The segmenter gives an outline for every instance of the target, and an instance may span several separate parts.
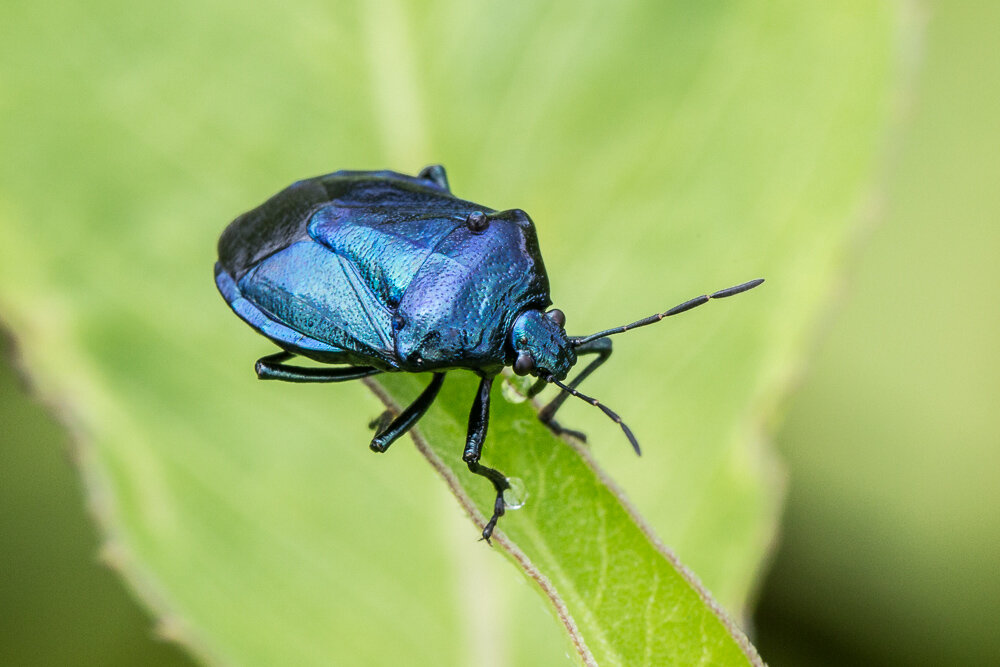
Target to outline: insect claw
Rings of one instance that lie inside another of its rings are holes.
[[[541,420],[555,435],[564,436],[569,436],[585,443],[587,442],[587,437],[585,433],[575,430],[563,427],[556,421],[550,417],[545,418],[541,418]]]
[[[374,418],[369,422],[368,427],[370,429],[374,429],[377,434],[381,433],[391,422],[394,416],[393,411],[387,409],[378,416]]]
[[[491,537],[494,529],[500,517],[504,515],[506,506],[503,497],[503,492],[498,486],[497,493],[494,505],[494,511],[492,516],[483,529],[481,541],[484,540],[492,547]]]

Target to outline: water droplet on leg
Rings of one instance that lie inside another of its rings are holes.
[[[511,487],[503,491],[503,498],[505,506],[507,510],[516,510],[521,508],[525,505],[528,495],[526,488],[522,480],[516,477],[510,477],[506,480]]]

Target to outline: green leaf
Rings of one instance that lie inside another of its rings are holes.
[[[382,408],[363,386],[296,386],[255,382],[251,364],[270,347],[228,312],[211,283],[215,240],[228,220],[295,179],[340,168],[388,167],[411,173],[430,162],[445,163],[457,194],[496,208],[522,207],[535,218],[556,301],[578,334],[634,320],[695,295],[761,275],[769,282],[754,292],[616,339],[616,354],[585,387],[623,415],[645,446],[637,461],[614,424],[576,400],[560,420],[588,432],[597,456],[660,535],[735,617],[742,618],[774,532],[783,481],[764,445],[776,407],[796,371],[849,237],[864,211],[900,73],[901,6],[896,3],[504,3],[301,2],[254,7],[227,1],[136,5],[113,0],[59,6],[17,1],[5,4],[4,93],[0,108],[0,315],[15,335],[40,397],[55,406],[81,442],[77,458],[107,543],[104,554],[157,616],[161,633],[181,641],[203,659],[235,664],[426,663],[554,664],[573,649],[551,616],[496,552],[474,542],[475,531],[415,450],[400,443],[380,458],[367,451],[367,423]],[[633,655],[644,619],[576,617],[595,656]],[[570,510],[577,499],[548,484],[501,525],[515,534],[527,516],[585,520]],[[538,427],[497,414],[487,447],[490,457],[529,456],[510,432]],[[468,407],[470,389],[455,378],[426,420],[441,429]],[[597,607],[624,614],[644,580],[615,575]],[[713,616],[696,606],[684,607],[713,627],[693,627],[678,618],[650,636],[723,637]],[[568,581],[586,579],[600,563],[530,554],[539,568],[563,567]],[[615,537],[662,567],[629,521],[618,522]],[[572,531],[554,530],[518,545],[565,544]],[[432,446],[454,449],[448,465],[457,463],[463,439],[451,437]],[[513,461],[504,472],[532,481],[538,472]],[[587,502],[614,503],[600,484]],[[558,591],[575,610],[574,591]]]
[[[704,664],[763,664],[745,637],[716,606],[702,586],[652,534],[581,445],[559,440],[538,421],[536,412],[529,404],[504,401],[499,382],[495,382],[491,404],[492,447],[485,452],[482,462],[499,470],[517,472],[515,502],[527,501],[522,509],[508,511],[492,538],[549,599],[584,663],[607,665]],[[480,477],[473,477],[455,453],[455,443],[463,442],[468,420],[469,398],[477,391],[478,379],[468,373],[447,383],[438,400],[440,408],[426,415],[413,437],[421,453],[429,460],[481,528],[492,512],[495,494],[492,485]],[[396,413],[417,397],[428,378],[403,374],[369,382],[376,394]]]

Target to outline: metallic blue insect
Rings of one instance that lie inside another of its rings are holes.
[[[638,441],[616,413],[575,388],[612,354],[611,335],[659,321],[715,299],[738,294],[762,283],[759,279],[692,299],[665,312],[625,325],[579,338],[566,335],[564,314],[551,306],[548,281],[532,221],[522,209],[498,211],[452,196],[443,166],[425,168],[416,178],[389,171],[342,171],[297,182],[232,222],[220,237],[215,274],[218,289],[236,314],[283,350],[255,362],[258,378],[295,382],[341,382],[389,372],[433,372],[432,380],[418,398],[398,415],[383,414],[369,447],[381,453],[419,421],[437,396],[447,370],[470,369],[482,378],[471,409],[463,458],[471,472],[489,479],[496,491],[494,512],[481,534],[488,540],[505,507],[502,493],[510,486],[504,474],[479,462],[487,430],[491,385],[503,367],[538,378],[529,392],[533,396],[550,383],[563,391],[540,412],[540,420],[555,432],[585,437],[558,425],[553,416],[569,394],[595,405],[619,425],[638,454]],[[562,382],[582,354],[596,356],[568,385]],[[334,367],[303,367],[284,363],[298,355]]]

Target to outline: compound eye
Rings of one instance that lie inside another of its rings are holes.
[[[546,316],[562,328],[565,328],[566,318],[563,311],[554,308],[547,312]]]
[[[513,366],[514,372],[518,375],[522,376],[527,375],[533,371],[535,367],[534,359],[529,354],[521,352],[518,356]]]

